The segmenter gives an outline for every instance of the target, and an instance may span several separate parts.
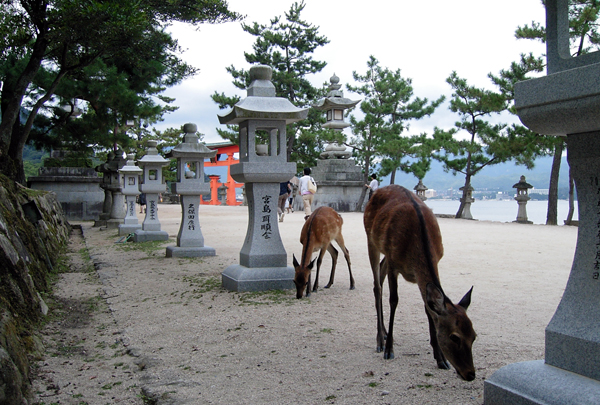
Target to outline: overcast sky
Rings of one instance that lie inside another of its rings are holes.
[[[433,100],[443,94],[450,98],[451,90],[445,80],[454,69],[472,85],[493,88],[487,75],[508,67],[512,61],[517,61],[521,53],[543,54],[545,50],[544,46],[533,41],[514,39],[514,32],[517,27],[535,21],[545,24],[545,12],[540,0],[505,0],[501,2],[486,0],[432,0],[428,1],[374,0],[355,2],[328,0],[305,0],[306,6],[301,15],[305,21],[319,27],[319,33],[329,39],[330,43],[318,49],[313,55],[314,59],[328,62],[322,72],[308,78],[318,88],[335,73],[340,78],[346,98],[357,99],[361,97],[348,91],[345,85],[352,82],[352,71],[365,74],[367,60],[371,54],[380,61],[380,65],[394,70],[401,69],[403,77],[412,79],[415,95]],[[246,97],[246,93],[235,89],[225,68],[232,65],[238,68],[248,68],[243,52],[251,52],[255,37],[243,31],[240,22],[216,25],[202,25],[199,30],[182,25],[173,26],[171,30],[184,50],[183,59],[201,70],[199,74],[166,92],[168,96],[174,97],[179,110],[169,115],[157,128],[179,127],[188,122],[197,123],[199,131],[205,134],[205,142],[222,142],[215,129],[220,126],[217,115],[223,114],[209,96],[216,91]],[[295,1],[289,0],[229,0],[229,9],[246,16],[246,23],[268,24],[273,16],[285,18],[284,14]],[[434,126],[450,129],[458,117],[449,111],[446,104],[439,107],[431,118],[411,123],[410,133],[431,132]]]

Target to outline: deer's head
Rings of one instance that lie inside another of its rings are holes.
[[[472,345],[476,337],[472,324],[466,312],[471,300],[472,287],[456,306],[450,300],[436,285],[429,283],[426,287],[426,304],[427,310],[431,316],[435,326],[439,345],[443,354],[456,370],[459,375],[466,381],[471,381],[475,379],[475,371],[473,363],[472,350]]]
[[[310,285],[309,287],[311,273],[315,260],[313,260],[306,266],[301,266],[297,261],[294,254],[293,256],[293,263],[295,270],[294,284],[295,284],[297,291],[297,299],[303,298],[304,291],[310,292]]]

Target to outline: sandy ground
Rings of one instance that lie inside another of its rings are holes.
[[[332,289],[319,291],[307,299],[295,300],[295,292],[233,293],[220,288],[220,274],[227,266],[237,263],[247,226],[247,207],[200,206],[200,221],[206,245],[216,248],[216,257],[186,259],[165,257],[165,246],[174,245],[181,218],[180,205],[159,205],[159,219],[170,236],[169,242],[120,243],[116,230],[93,228],[91,223],[82,223],[82,232],[74,234],[70,247],[71,267],[56,284],[53,314],[43,331],[47,352],[44,360],[38,362],[34,384],[38,404],[144,404],[292,404],[483,404],[483,381],[505,364],[543,358],[545,329],[561,298],[572,264],[578,228],[460,220],[439,218],[446,253],[439,266],[442,286],[455,303],[474,285],[470,315],[478,336],[473,349],[477,378],[471,382],[462,381],[453,370],[437,370],[431,351],[426,317],[416,285],[400,281],[400,306],[396,316],[395,359],[386,361],[376,350],[376,319],[362,214],[344,213],[343,234],[350,252],[357,290],[350,291],[346,263],[341,254]],[[287,215],[279,227],[291,267],[293,253],[300,255],[299,233],[304,222],[302,211]],[[319,285],[326,285],[331,263],[329,254],[325,259]],[[385,295],[384,310],[389,313]]]

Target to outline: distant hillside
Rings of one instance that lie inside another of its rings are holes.
[[[523,166],[518,166],[511,162],[490,166],[485,168],[472,178],[472,186],[477,189],[485,188],[503,191],[514,191],[512,186],[519,181],[521,175],[525,175],[528,183],[539,189],[547,189],[549,185],[550,174],[552,163],[552,157],[537,158],[534,169],[528,170]],[[433,161],[431,169],[422,181],[429,189],[444,190],[451,188],[458,189],[464,185],[464,175],[459,174],[455,176],[450,173],[445,173],[440,162]],[[417,179],[413,176],[397,171],[395,183],[411,189],[417,184]],[[559,180],[559,189],[568,189],[568,164],[564,156],[561,165]],[[386,185],[390,183],[390,176],[383,178],[381,184]]]

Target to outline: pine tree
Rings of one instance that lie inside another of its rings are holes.
[[[267,25],[255,23],[242,25],[243,30],[256,38],[252,51],[243,53],[248,64],[261,64],[270,66],[273,70],[272,81],[276,89],[276,96],[288,99],[297,107],[307,108],[325,94],[325,88],[315,88],[309,80],[308,76],[319,72],[326,66],[326,62],[314,60],[312,55],[316,49],[330,42],[326,37],[319,35],[319,28],[302,19],[301,14],[305,7],[304,1],[293,3],[285,16],[285,21],[280,17],[273,17]],[[333,133],[321,128],[320,124],[324,123],[324,118],[319,111],[311,109],[307,119],[287,126],[287,152],[289,161],[295,161],[304,166],[315,166],[317,157],[323,149],[323,143],[332,139]],[[248,70],[230,66],[225,69],[231,74],[234,86],[243,91],[250,86]],[[211,97],[222,109],[231,109],[241,98],[215,92]],[[237,144],[237,128],[231,127],[226,130],[217,128],[217,132],[224,138]]]
[[[503,163],[519,153],[508,132],[506,124],[493,124],[485,119],[506,110],[507,106],[506,99],[502,94],[468,85],[466,79],[460,78],[455,71],[446,80],[453,90],[452,98],[450,102],[450,110],[460,115],[460,121],[455,123],[455,128],[446,131],[436,128],[433,137],[441,145],[441,150],[434,154],[434,158],[440,161],[444,166],[445,170],[450,171],[454,174],[460,173],[465,176],[463,196],[455,218],[461,218],[472,177],[488,165]]]
[[[353,136],[348,145],[353,148],[358,163],[363,169],[364,182],[368,184],[368,177],[374,157],[382,158],[382,174],[394,173],[399,169],[423,177],[428,169],[430,153],[423,150],[429,145],[425,135],[407,136],[403,133],[408,130],[410,120],[419,119],[432,114],[444,100],[443,96],[433,102],[413,96],[412,79],[403,78],[399,69],[392,71],[387,68],[382,68],[375,56],[371,56],[367,62],[367,72],[363,75],[353,72],[354,80],[361,85],[356,86],[348,85],[349,90],[365,96],[359,108],[365,116],[359,120],[352,114],[350,120]],[[363,189],[357,209],[361,210],[367,190]],[[410,158],[420,158],[416,162]]]

